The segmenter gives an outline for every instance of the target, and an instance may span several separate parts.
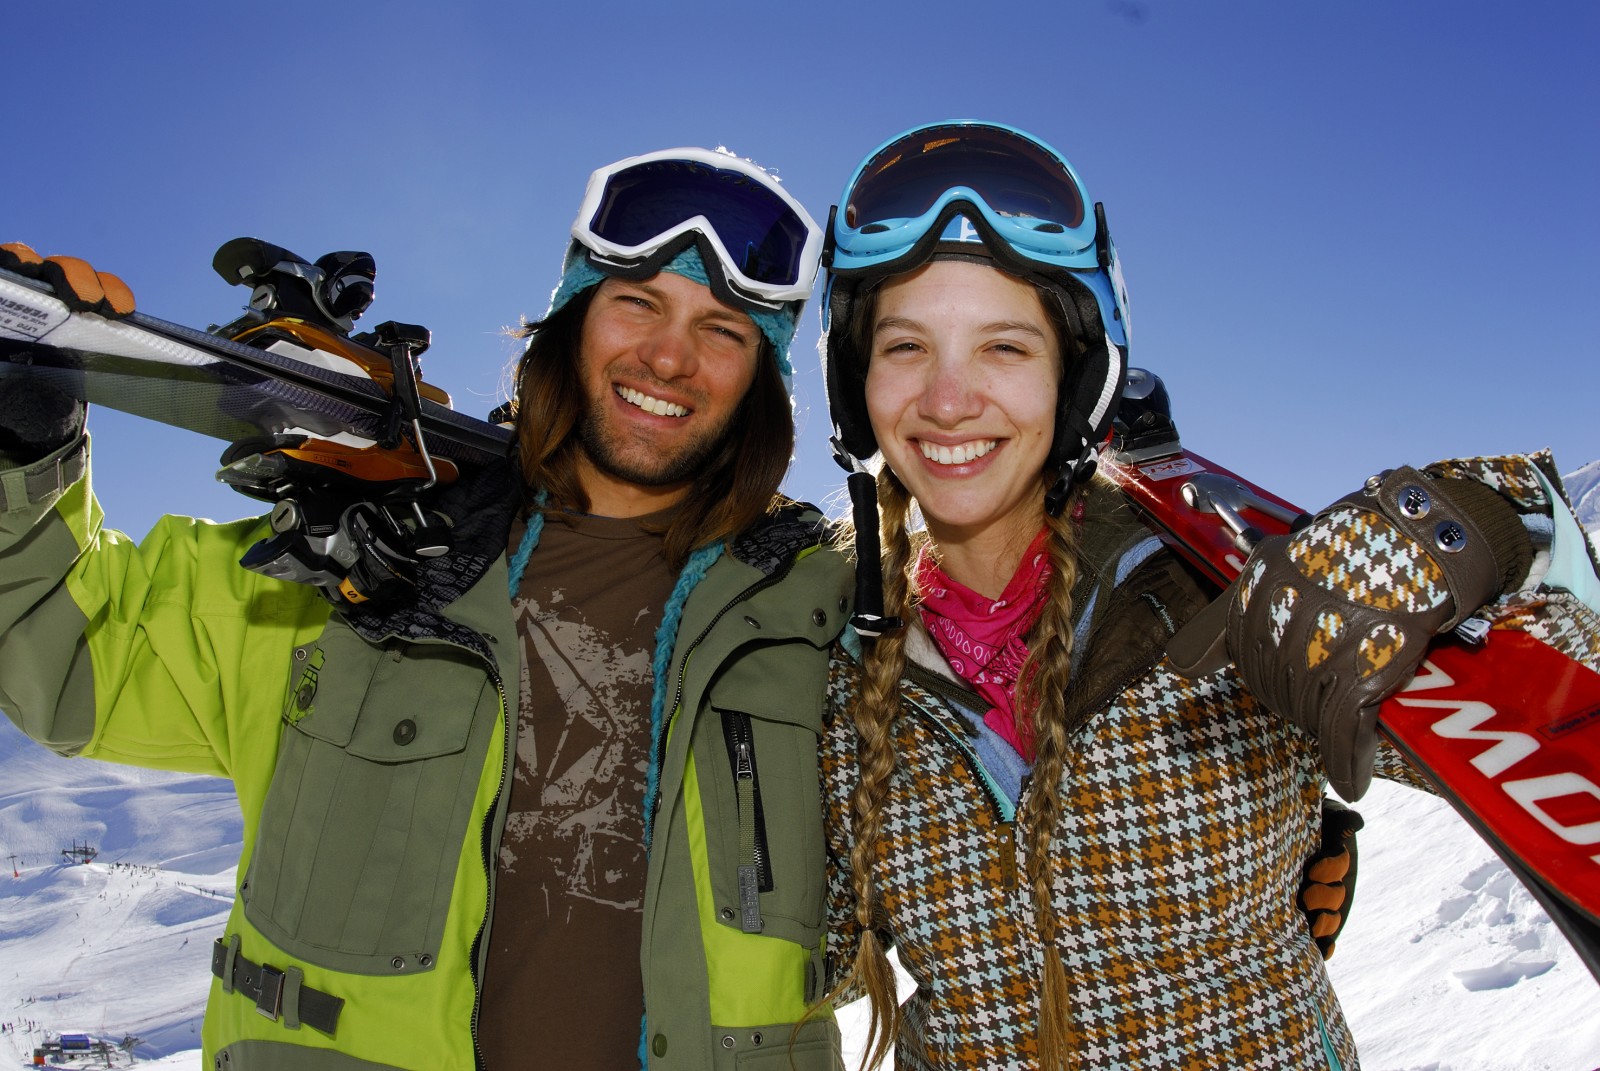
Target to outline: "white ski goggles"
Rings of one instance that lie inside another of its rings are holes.
[[[680,147],[628,158],[594,171],[571,233],[598,265],[642,273],[656,270],[692,243],[701,247],[708,274],[740,302],[771,310],[810,296],[820,260],[823,232],[807,211],[762,168],[729,153]]]

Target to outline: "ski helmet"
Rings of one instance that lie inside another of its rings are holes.
[[[1093,452],[1110,428],[1126,372],[1129,341],[1128,298],[1102,205],[1090,201],[1075,170],[1057,150],[1017,128],[995,123],[952,121],[916,127],[884,143],[857,167],[830,216],[828,242],[822,258],[828,277],[822,311],[825,373],[837,460],[849,471],[878,451],[865,404],[866,355],[855,352],[850,330],[859,297],[874,283],[919,267],[937,255],[983,256],[1011,274],[1041,284],[1058,298],[1064,318],[1085,351],[1065,368],[1057,408],[1057,428],[1046,466],[1061,473],[1049,506],[1059,510],[1067,485],[1094,472]]]
[[[575,222],[560,284],[553,294],[550,313],[607,276],[639,280],[670,270],[708,286],[721,301],[747,312],[774,347],[779,367],[787,379],[792,373],[787,354],[801,307],[813,289],[822,243],[822,230],[805,210],[766,170],[723,149],[677,148],[627,158],[593,171]]]

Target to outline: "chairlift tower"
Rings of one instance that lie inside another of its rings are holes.
[[[92,861],[98,856],[98,849],[86,843],[80,846],[74,839],[72,847],[68,849],[62,849],[61,853],[70,864],[81,865]]]

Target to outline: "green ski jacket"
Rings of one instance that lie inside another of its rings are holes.
[[[207,1064],[219,1071],[459,1071],[478,1067],[475,1027],[505,793],[519,656],[503,554],[516,499],[509,467],[482,472],[447,490],[437,507],[456,520],[457,550],[422,567],[418,602],[400,613],[335,613],[313,588],[268,579],[236,564],[246,549],[270,533],[262,519],[220,524],[167,516],[139,546],[107,527],[89,487],[87,437],[36,464],[0,470],[0,707],[30,736],[60,753],[232,779],[244,817],[235,906],[213,953],[213,979],[202,1035]],[[799,507],[775,512],[723,554],[688,598],[673,655],[640,951],[646,998],[642,1057],[648,1069],[837,1068],[839,1040],[830,1012],[804,1018],[823,988],[824,854],[818,768],[829,646],[845,625],[852,572],[843,558],[821,547],[822,517]],[[732,760],[734,730],[759,754],[757,785]],[[758,881],[749,881],[750,844],[766,849]]]

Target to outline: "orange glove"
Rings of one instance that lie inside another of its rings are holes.
[[[1322,837],[1320,846],[1306,862],[1296,902],[1305,915],[1313,936],[1325,959],[1333,955],[1336,940],[1346,921],[1352,904],[1357,870],[1357,847],[1355,834],[1365,824],[1360,815],[1336,800],[1324,797],[1322,815]]]
[[[50,284],[59,298],[75,311],[87,311],[110,317],[126,316],[135,310],[135,300],[130,288],[116,275],[96,271],[86,262],[75,257],[56,256],[42,258],[30,247],[21,243],[0,244],[0,267]]]

